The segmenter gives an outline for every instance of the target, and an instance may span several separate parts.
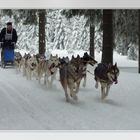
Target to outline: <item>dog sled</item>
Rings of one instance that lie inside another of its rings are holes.
[[[5,47],[2,52],[1,55],[2,55],[1,58],[1,67],[4,68],[7,66],[13,66],[14,64],[14,49],[12,49],[9,47]]]

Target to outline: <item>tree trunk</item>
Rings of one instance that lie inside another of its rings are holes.
[[[94,37],[95,27],[91,25],[90,26],[90,55],[94,58],[95,57],[94,54]]]
[[[94,58],[95,58],[94,51],[94,42],[95,30],[94,21],[95,15],[95,11],[91,10],[90,13],[90,55]]]
[[[124,48],[123,46],[124,49],[122,55],[127,55],[128,47],[128,28],[127,30],[128,26],[127,27],[128,19],[128,12],[129,11],[125,10],[125,24],[124,22],[125,26],[125,37]]]
[[[45,53],[45,46],[46,48],[45,44],[46,46],[45,37],[45,29],[46,19],[45,14],[46,16],[46,11],[44,10],[39,10],[39,54],[44,55]]]
[[[139,50],[138,63],[138,73],[140,73],[140,9],[139,11],[139,18],[138,16],[139,20],[138,18],[139,22],[139,32],[138,30],[139,34],[138,32],[139,38]]]
[[[102,56],[102,63],[108,63],[106,64],[110,63],[113,64],[113,22],[112,18],[113,12],[112,10],[103,10],[103,41]]]

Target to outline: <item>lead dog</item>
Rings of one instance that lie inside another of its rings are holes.
[[[116,63],[114,64],[116,65],[108,64],[99,63],[97,67],[96,67],[94,71],[95,79],[96,82],[95,87],[98,88],[98,84],[100,81],[101,87],[101,98],[103,99],[107,96],[108,96],[109,91],[111,86],[113,83],[117,84],[118,82],[119,70]]]

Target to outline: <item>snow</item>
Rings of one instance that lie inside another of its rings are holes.
[[[123,56],[121,56],[114,52],[114,62],[116,61],[120,68],[120,72],[119,81],[117,85],[112,86],[108,97],[103,101],[101,101],[100,89],[95,89],[94,85],[95,85],[94,77],[88,73],[87,81],[87,85],[84,89],[81,84],[77,102],[72,101],[68,104],[65,100],[64,92],[60,84],[59,79],[59,73],[57,76],[52,88],[48,88],[42,83],[40,85],[36,79],[28,80],[22,76],[22,73],[17,73],[15,69],[11,67],[4,68],[0,68],[0,129],[3,130],[140,130],[140,108],[139,110],[140,89],[139,82],[140,84],[140,76],[137,72],[137,61],[131,61],[127,59]],[[101,54],[96,52],[95,58],[100,62]],[[53,54],[58,53],[62,57],[61,51],[54,50]],[[94,67],[89,66],[88,68],[93,74]],[[83,52],[79,52],[80,55],[83,55]],[[64,55],[68,54],[64,50]],[[76,56],[76,54],[79,51],[74,51]]]

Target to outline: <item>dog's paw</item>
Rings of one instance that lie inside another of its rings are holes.
[[[84,89],[86,86],[85,82],[83,85]]]
[[[74,94],[73,98],[76,102],[78,99],[79,98],[75,95]]]
[[[66,99],[66,102],[70,102],[70,100],[68,96]]]
[[[107,97],[106,96],[104,93],[101,97],[102,101],[103,100]]]

